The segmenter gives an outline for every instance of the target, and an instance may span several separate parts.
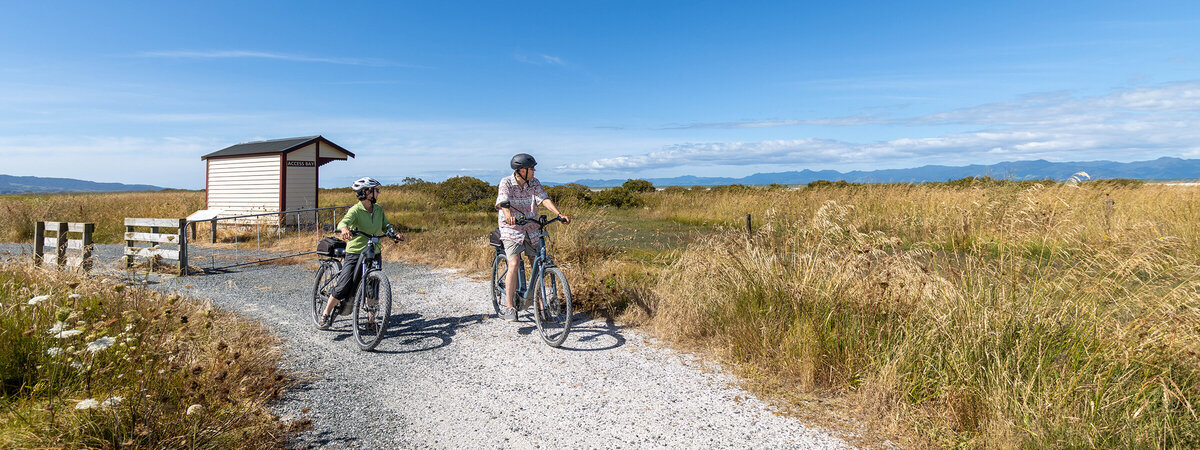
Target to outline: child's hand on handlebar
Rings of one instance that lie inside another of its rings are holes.
[[[351,240],[352,236],[351,232],[349,228],[342,228],[340,235],[340,237],[343,241],[347,241]]]

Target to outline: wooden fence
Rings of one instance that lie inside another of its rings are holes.
[[[186,219],[132,218],[125,218],[126,231],[125,235],[126,245],[124,252],[127,267],[131,267],[135,261],[136,257],[147,257],[153,262],[155,257],[178,261],[179,273],[185,274],[187,259],[187,252],[186,245],[180,245],[184,240]],[[160,232],[160,228],[172,228],[173,232],[166,233]],[[137,247],[136,243],[150,243],[145,247]],[[165,245],[174,246],[174,249],[160,248]],[[150,228],[140,232],[138,228]]]
[[[92,268],[92,259],[94,224],[89,223],[48,222],[37,221],[35,227],[34,253],[35,264],[39,266],[47,264],[60,267],[79,267],[86,271]],[[81,233],[80,239],[70,239],[70,233]],[[47,245],[54,250],[49,254],[45,253]],[[55,233],[53,237],[46,236],[47,232]],[[73,251],[69,255],[67,250],[78,250],[78,252]]]

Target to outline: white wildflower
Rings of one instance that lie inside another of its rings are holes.
[[[55,324],[51,329],[47,331],[47,334],[51,334],[52,335],[60,333],[63,329],[65,325],[65,323],[60,321]]]
[[[130,323],[129,325],[128,323],[124,330],[125,332],[129,332],[130,331],[134,328],[134,324]]]
[[[84,410],[94,408],[98,406],[99,402],[92,398],[88,398],[79,402],[75,407],[75,409]]]
[[[82,295],[81,295],[77,293],[73,293],[68,296],[68,299],[76,300],[82,298]]]
[[[101,351],[108,348],[115,343],[115,339],[110,337],[101,337],[92,342],[87,344],[87,350],[94,353]]]
[[[81,370],[84,366],[78,361],[73,361],[70,363],[70,367],[77,370]]]
[[[119,405],[124,399],[120,396],[113,396],[101,403],[101,406],[106,407],[113,407]]]
[[[36,305],[48,299],[52,296],[48,295],[41,295],[32,298],[28,300],[28,304],[31,305]]]
[[[204,409],[202,405],[197,404],[193,404],[188,407],[186,411],[186,415],[190,416],[195,414],[199,414],[203,413]]]
[[[72,337],[83,333],[83,330],[72,329],[70,330],[64,330],[54,335],[53,337],[59,339],[63,339]]]
[[[62,353],[62,349],[58,347],[52,347],[48,349],[47,350],[47,354],[53,357],[58,355]]]

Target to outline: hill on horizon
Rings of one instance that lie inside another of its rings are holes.
[[[0,194],[47,193],[92,192],[152,191],[163,190],[167,188],[150,185],[113,183],[104,183],[68,178],[37,177],[31,176],[13,176],[0,174]]]
[[[784,184],[791,185],[805,184],[819,180],[856,182],[861,183],[904,183],[941,182],[969,177],[989,176],[993,178],[1021,180],[1049,179],[1062,181],[1079,172],[1086,172],[1092,180],[1120,178],[1148,180],[1183,179],[1200,179],[1200,159],[1185,159],[1170,157],[1162,157],[1154,160],[1124,163],[1111,161],[1053,162],[1042,160],[1004,162],[988,165],[951,166],[928,165],[915,168],[841,172],[833,170],[810,170],[764,173],[758,173],[740,178],[683,176],[667,178],[643,178],[657,186],[706,186],[735,184],[752,185]],[[620,186],[627,179],[583,179],[574,182],[591,187],[607,187]]]

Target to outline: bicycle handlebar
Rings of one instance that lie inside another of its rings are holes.
[[[370,238],[381,238],[385,237],[390,238],[397,241],[403,240],[400,236],[393,231],[390,231],[380,235],[373,235],[359,231],[360,230],[351,229],[351,234],[364,236]]]
[[[527,223],[532,222],[537,224],[543,228],[548,225],[555,222],[561,222],[565,224],[569,222],[560,216],[547,220],[545,215],[543,215],[536,219],[528,219],[523,217],[517,218],[516,223],[519,225],[523,225]]]

